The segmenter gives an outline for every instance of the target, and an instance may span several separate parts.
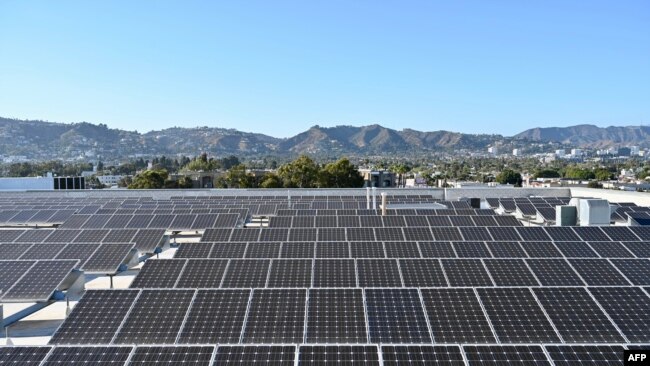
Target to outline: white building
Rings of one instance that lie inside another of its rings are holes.
[[[564,156],[566,153],[567,152],[563,149],[559,149],[555,150],[555,155],[559,157]]]
[[[497,146],[493,146],[488,148],[488,153],[492,154],[493,155],[498,155],[498,148]]]
[[[513,149],[512,154],[514,156],[519,156],[520,154],[520,150],[518,149]]]
[[[106,186],[117,186],[120,180],[126,176],[120,175],[100,175],[102,176],[97,176],[97,177],[100,182],[101,183]]]
[[[581,149],[571,149],[571,155],[574,157],[581,157],[583,154],[583,150]]]

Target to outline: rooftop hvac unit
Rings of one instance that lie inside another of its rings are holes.
[[[578,209],[579,211],[578,216],[579,226],[608,226],[610,223],[610,210],[609,201],[602,199],[580,199]]]
[[[570,206],[556,206],[556,217],[555,226],[575,226],[577,222],[577,208],[574,206],[568,205]]]

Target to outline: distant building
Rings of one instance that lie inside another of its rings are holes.
[[[498,155],[499,151],[498,152],[498,148],[496,145],[488,148],[488,153],[494,155]]]
[[[555,151],[555,155],[559,157],[561,157],[565,155],[566,153],[567,152],[563,149],[558,149],[556,150]]]
[[[583,150],[581,149],[571,149],[571,156],[576,157],[582,157],[583,153]]]
[[[512,154],[514,156],[520,156],[520,149],[513,149]]]
[[[360,173],[364,179],[364,187],[396,187],[396,175],[389,171],[384,170],[380,170],[360,169]]]
[[[50,173],[45,177],[20,177],[0,178],[0,190],[75,190],[86,189],[85,177],[55,177]]]
[[[125,176],[121,175],[99,175],[101,176],[97,176],[97,178],[102,185],[111,187],[113,186],[117,186],[118,184]]]

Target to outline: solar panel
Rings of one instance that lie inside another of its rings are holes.
[[[315,227],[315,220],[314,216],[294,216],[293,218],[292,227],[297,228],[311,228]]]
[[[553,223],[556,219],[556,209],[553,207],[536,207],[536,210],[541,217],[546,221],[553,221]]]
[[[459,241],[463,239],[460,233],[456,227],[430,227],[435,240],[438,241]]]
[[[570,343],[624,343],[623,339],[615,328],[584,288],[535,288],[533,291],[564,341]]]
[[[167,229],[171,227],[171,224],[175,217],[174,215],[170,214],[155,214],[149,223],[148,227],[146,228],[155,229]]]
[[[488,227],[487,229],[490,234],[494,240],[517,241],[521,240],[521,239],[514,227]]]
[[[381,348],[383,364],[387,366],[408,365],[420,366],[431,365],[438,365],[461,366],[465,365],[464,358],[458,346],[447,346],[415,345],[383,345]]]
[[[261,230],[258,228],[237,228],[232,230],[232,234],[229,241],[242,242],[258,242]]]
[[[16,283],[37,261],[18,261],[12,260],[14,261],[0,261],[0,297]]]
[[[562,252],[565,257],[572,258],[598,258],[598,254],[594,251],[591,248],[587,243],[578,241],[576,242],[555,242],[556,247]]]
[[[616,288],[608,287],[592,288],[587,289],[594,297],[618,328],[625,336],[628,342],[650,342],[650,298],[640,288],[630,287],[622,287]]]
[[[541,346],[535,345],[483,345],[469,346],[465,345],[463,349],[467,360],[470,365],[495,366],[509,365],[522,366],[536,366],[551,365],[546,356]]]
[[[112,366],[116,364],[124,364],[127,360],[133,349],[131,346],[104,346],[90,347],[86,346],[68,347],[62,346],[54,348],[42,365],[46,366],[69,365],[86,365],[90,364],[100,366]]]
[[[242,341],[248,343],[300,343],[303,339],[306,299],[306,289],[291,289],[273,290],[255,289],[253,293],[243,335]]]
[[[452,224],[448,216],[427,216],[427,220],[429,221],[429,226],[436,227],[445,227],[452,226]]]
[[[385,258],[384,248],[382,242],[373,242],[369,241],[367,242],[351,242],[350,245],[351,253],[353,258]]]
[[[265,364],[279,366],[293,366],[295,362],[295,346],[291,345],[285,345],[267,346],[258,345],[254,346],[218,346],[214,364],[221,365]]]
[[[19,237],[26,231],[20,230],[13,230],[10,229],[6,230],[0,230],[0,242],[12,242]]]
[[[495,216],[493,217],[496,222],[498,226],[502,226],[511,227],[522,226],[522,223],[513,216],[506,215],[502,216],[498,215],[500,216]]]
[[[286,241],[288,237],[288,228],[262,228],[261,231],[259,241],[264,242],[272,242],[276,241],[277,242]]]
[[[506,343],[536,343],[547,342],[551,343],[560,342],[560,339],[529,289],[523,288],[477,288],[479,296],[499,340]]]
[[[521,259],[485,259],[484,263],[496,285],[499,286],[539,286],[539,283],[524,261]]]
[[[608,258],[632,258],[635,256],[629,251],[619,242],[612,242],[608,241],[602,242],[592,242],[594,241],[588,243],[590,247],[594,249],[601,257]]]
[[[211,214],[207,212],[202,212],[200,213],[195,211],[192,213],[197,213],[196,218],[192,224],[191,228],[194,230],[204,230],[215,226],[215,222],[216,223],[219,216],[218,214]]]
[[[518,233],[524,241],[548,241],[552,240],[547,233],[542,227],[517,227],[516,229]]]
[[[383,227],[383,222],[380,216],[361,216],[359,217],[360,221],[360,226],[363,227],[370,228]]]
[[[402,282],[400,276],[400,274],[396,260],[388,259],[357,259],[357,269],[359,284],[362,287],[402,287]]]
[[[196,366],[206,366],[210,365],[215,346],[141,346],[136,348],[129,362],[129,366],[146,365],[146,366],[157,365],[177,365],[190,364]]]
[[[346,241],[346,232],[344,228],[318,228],[318,241]]]
[[[643,241],[648,240],[650,240],[650,227],[646,226],[630,226],[629,229],[637,236]],[[620,240],[624,240],[622,239],[617,239]]]
[[[105,229],[85,229],[80,232],[78,236],[72,242],[79,243],[99,243],[103,241],[104,237],[108,234],[109,230]]]
[[[144,265],[131,284],[129,288],[173,288],[185,266],[187,260],[183,259],[149,259],[144,264]]]
[[[56,243],[54,242],[63,243],[69,243],[73,241],[81,232],[81,230],[55,230],[43,241],[49,243]]]
[[[102,242],[115,243],[134,243],[133,238],[137,233],[137,229],[113,229],[103,238]]]
[[[50,351],[52,347],[40,346],[24,346],[4,347],[0,346],[0,365],[5,366],[12,366],[16,365],[27,366],[36,366],[40,365]]]
[[[178,343],[185,344],[218,343],[238,343],[240,338],[248,304],[251,294],[251,290],[198,290],[178,339]]]
[[[544,228],[550,237],[555,241],[579,241],[581,240],[572,229],[571,227],[563,226],[552,226]]]
[[[629,285],[628,281],[618,272],[614,266],[604,259],[570,259],[569,261],[574,268],[589,286],[599,286],[612,285],[625,286]]]
[[[316,250],[315,252],[316,258],[350,258],[350,251],[349,246],[347,242],[320,242],[316,244]]]
[[[481,242],[469,242],[452,242],[456,253],[460,258],[490,258],[492,257],[485,243]]]
[[[374,229],[370,228],[346,228],[347,238],[348,241],[375,241]]]
[[[73,215],[66,219],[59,227],[59,228],[64,229],[77,229],[82,227],[88,219],[92,217],[92,215],[84,215],[78,214],[80,215]]]
[[[182,325],[188,308],[195,293],[195,290],[168,290],[158,289],[156,290],[142,290],[114,340],[115,344],[170,344],[174,343]],[[165,314],[163,322],[160,318],[160,314]]]
[[[496,222],[492,216],[480,215],[476,215],[478,216],[472,216],[471,218],[474,223],[475,226],[493,227],[498,226]],[[492,212],[491,209],[490,212]]]
[[[202,236],[201,241],[212,242],[227,242],[230,238],[233,229],[206,229]]]
[[[416,215],[410,215],[408,216],[404,216],[405,222],[406,222],[406,226],[411,227],[428,227],[429,223],[426,217],[427,216]]]
[[[330,365],[334,364],[339,365],[380,365],[377,346],[353,345],[330,345],[318,346],[301,346],[298,359],[300,365]]]
[[[642,259],[612,259],[611,261],[620,272],[622,272],[625,277],[635,285],[644,285],[642,286],[650,285],[650,261]]]
[[[174,256],[174,258],[209,258],[210,253],[212,249],[213,243],[205,242],[199,242],[197,243],[184,243],[179,245],[179,247]]]
[[[210,258],[243,258],[247,248],[247,243],[233,243],[222,242],[218,243],[214,243],[212,246],[212,249],[210,253]]]
[[[611,240],[616,241],[639,241],[639,237],[636,236],[630,229],[630,227],[622,226],[606,226],[600,228]]]
[[[106,228],[125,228],[134,216],[132,215],[113,215],[106,223],[103,227]]]
[[[309,293],[306,335],[306,342],[311,343],[363,343],[367,341],[366,325],[362,290],[358,289],[311,289]]]
[[[83,229],[98,229],[103,228],[105,224],[109,221],[112,215],[98,214],[93,214],[95,215],[90,215],[90,216],[81,227]]]
[[[317,237],[317,230],[314,228],[292,228],[289,232],[289,241],[296,242],[307,242],[311,241],[312,242],[317,240],[316,235]]]
[[[134,215],[132,219],[123,227],[126,228],[132,228],[136,229],[145,228],[149,227],[150,223],[153,219],[153,215],[150,215],[140,214],[138,215]]]
[[[312,259],[283,259],[281,260],[274,260],[271,265],[267,287],[272,288],[296,288],[301,287],[306,288],[311,287],[312,273]]]
[[[562,258],[563,256],[557,248],[552,242],[531,242],[525,241],[527,242],[520,242],[520,244],[531,258]]]
[[[222,287],[225,288],[259,288],[265,286],[270,264],[270,260],[259,260],[231,259],[223,280]]]
[[[479,259],[442,259],[443,267],[450,285],[454,287],[477,286],[491,286],[494,285],[482,263]]]
[[[50,259],[55,258],[58,253],[66,246],[66,244],[56,243],[51,243],[49,244],[35,244],[31,246],[32,247],[27,246],[27,250],[20,256],[20,259],[27,260]],[[15,244],[6,244],[7,247],[17,245]],[[5,248],[2,246],[0,250]]]
[[[258,242],[253,242],[248,244],[245,255],[245,258],[278,258],[280,251],[280,243],[263,242],[257,243]]]
[[[418,246],[416,242],[385,242],[384,245],[387,258],[421,258]]]
[[[21,243],[25,242],[30,243],[40,243],[55,230],[43,229],[35,229],[33,230],[25,230],[22,235],[14,240],[15,243]]]
[[[315,260],[314,267],[314,274],[313,287],[356,287],[356,278],[355,261],[351,259],[322,259],[320,260]]]
[[[454,249],[450,242],[420,242],[418,244],[423,257],[426,258],[455,258],[456,256]]]
[[[228,262],[227,260],[211,259],[190,259],[187,263],[176,285],[177,288],[217,288],[219,287]]]
[[[14,285],[0,296],[3,302],[41,302],[49,300],[53,293],[60,285],[78,263],[78,260],[40,260],[35,263]]]
[[[601,365],[605,366],[610,365],[620,365],[622,361],[622,357],[624,350],[623,346],[613,345],[547,345],[545,347],[550,358],[556,366],[569,366],[578,364],[583,365]]]
[[[440,343],[490,343],[496,341],[490,327],[489,323],[473,290],[469,289],[421,289],[423,303],[427,314],[435,342]]]
[[[414,289],[369,289],[365,291],[370,340],[374,343],[428,343],[432,341],[429,334],[427,323],[422,307],[418,291]]]
[[[474,227],[475,223],[474,222],[470,216],[449,216],[449,220],[451,221],[452,226],[467,227]]]
[[[485,242],[488,248],[492,255],[496,258],[525,258],[528,256],[518,242],[500,241],[495,242]]]
[[[140,252],[153,253],[156,248],[160,245],[166,230],[160,229],[140,229],[137,233],[132,240],[136,245],[136,247]]]
[[[584,284],[578,275],[564,259],[530,259],[526,262],[537,278],[543,286],[583,286]]]
[[[315,219],[315,227],[322,228],[335,228],[338,226],[337,221],[337,216],[316,216]]]
[[[110,343],[139,293],[139,290],[117,290],[88,290],[50,340],[50,344],[106,344]],[[110,314],[110,316],[97,316],[100,314]]]
[[[580,227],[573,227],[572,229],[579,235],[582,240],[587,241],[610,241],[609,237],[598,227],[590,226],[584,226]]]
[[[360,221],[359,216],[339,216],[338,219],[338,226],[340,227],[347,228],[356,227],[360,227]]]
[[[293,217],[291,216],[274,216],[269,218],[269,222],[268,226],[272,228],[288,228],[292,227],[292,221]]]
[[[79,267],[87,273],[113,274],[117,272],[128,256],[133,248],[133,244],[126,243],[104,243],[92,254],[84,264]]]
[[[314,258],[314,243],[304,242],[305,243],[297,242],[286,242],[282,244],[280,256],[282,258]]]

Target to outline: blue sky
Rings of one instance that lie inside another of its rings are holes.
[[[140,132],[174,126],[216,126],[264,133],[279,137],[290,136],[316,124],[323,126],[381,124],[395,129],[448,130],[461,132],[514,134],[530,127],[593,123],[601,126],[650,124],[650,1],[590,1],[578,0],[544,1],[379,1],[375,0],[281,1],[52,1],[0,0],[0,116],[66,122],[87,121]]]

